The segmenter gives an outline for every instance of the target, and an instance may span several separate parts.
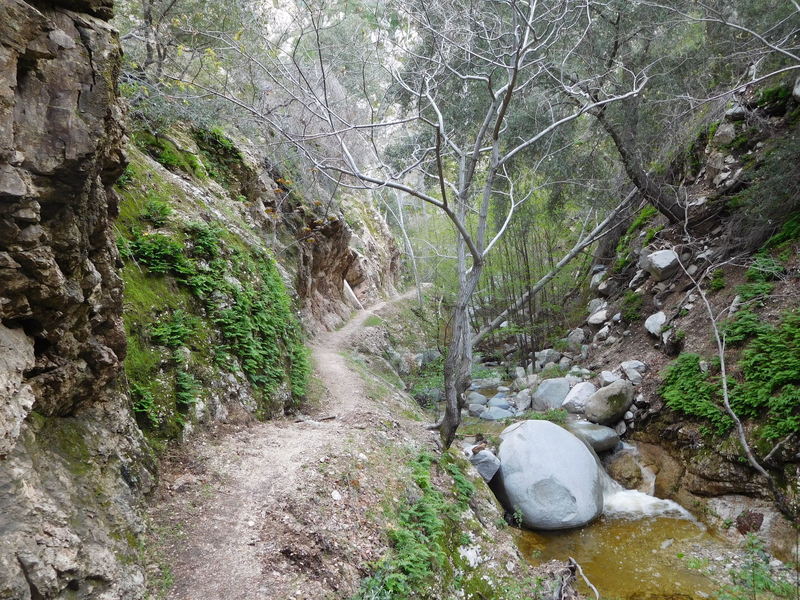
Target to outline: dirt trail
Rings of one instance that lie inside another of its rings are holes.
[[[373,402],[367,397],[361,377],[350,368],[341,353],[348,348],[348,340],[374,312],[379,311],[385,303],[358,312],[342,329],[318,336],[311,347],[314,366],[318,376],[329,392],[319,417],[336,415],[330,420],[283,420],[222,429],[215,434],[202,434],[190,443],[180,464],[172,464],[151,511],[151,522],[157,527],[163,527],[170,542],[162,549],[174,582],[166,596],[172,600],[274,600],[287,597],[322,597],[307,594],[298,576],[287,576],[286,569],[270,568],[271,556],[280,552],[296,561],[293,551],[286,551],[288,541],[280,540],[282,523],[288,523],[295,517],[284,514],[293,501],[315,504],[308,491],[316,485],[314,469],[324,457],[343,453],[347,436],[364,429],[375,419]],[[331,573],[331,580],[340,576],[336,573]]]

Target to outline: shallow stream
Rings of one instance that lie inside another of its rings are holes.
[[[736,550],[712,535],[683,508],[670,500],[663,500],[635,490],[626,490],[608,476],[598,461],[604,490],[604,513],[599,519],[582,528],[558,531],[542,531],[514,530],[517,546],[528,561],[536,565],[552,560],[566,561],[571,557],[576,560],[604,600],[687,600],[713,598],[721,585],[708,575],[728,572],[730,555]],[[473,434],[498,435],[508,424],[467,419],[464,429]],[[589,599],[595,595],[579,577],[578,588]],[[635,447],[624,443],[624,451],[636,453]],[[492,395],[493,389],[480,391]]]
[[[702,572],[708,568],[724,566],[698,557],[719,546],[720,542],[707,533],[695,523],[687,519],[662,516],[633,518],[603,516],[584,528],[554,532],[538,532],[518,530],[516,536],[518,546],[527,560],[536,565],[552,559],[567,560],[570,556],[579,563],[585,574],[604,599],[641,600],[704,598],[712,597],[718,585]],[[579,577],[579,589],[589,598],[594,596]]]

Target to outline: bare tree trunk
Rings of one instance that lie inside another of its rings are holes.
[[[421,288],[421,284],[419,276],[418,269],[413,247],[408,237],[404,221],[403,212],[403,208],[399,194],[394,193],[396,203],[397,219],[403,238],[407,253],[408,253],[412,268],[416,290],[417,302],[422,309],[424,303]]]
[[[460,422],[463,395],[469,387],[470,380],[473,342],[468,311],[470,300],[477,285],[483,265],[479,264],[473,266],[469,273],[460,274],[459,294],[451,316],[451,337],[448,347],[448,353],[444,367],[445,393],[445,414],[441,424],[440,433],[445,449],[451,446]]]

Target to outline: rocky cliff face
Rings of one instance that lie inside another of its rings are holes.
[[[0,379],[0,598],[137,597],[142,585],[142,574],[124,558],[133,551],[127,542],[136,520],[131,508],[138,493],[150,484],[141,449],[141,435],[129,415],[126,397],[114,388],[126,350],[121,318],[122,289],[111,225],[117,203],[109,188],[124,167],[123,139],[116,85],[120,54],[116,35],[108,23],[112,2],[105,0],[47,2],[6,1],[0,6]]]

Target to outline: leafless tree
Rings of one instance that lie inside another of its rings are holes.
[[[372,27],[346,31],[352,23],[344,12],[306,3],[291,15],[291,34],[278,34],[261,22],[238,39],[225,32],[203,32],[206,37],[217,41],[216,55],[234,55],[239,69],[249,75],[249,84],[233,86],[229,68],[213,76],[175,78],[201,92],[224,98],[294,147],[322,175],[351,188],[373,190],[390,189],[414,197],[437,208],[457,232],[456,257],[458,287],[449,324],[449,343],[445,366],[445,413],[438,426],[446,447],[451,444],[460,421],[460,400],[468,387],[473,341],[467,310],[488,256],[528,196],[514,187],[514,166],[533,157],[554,132],[589,112],[640,93],[648,81],[647,73],[629,73],[629,88],[610,94],[599,92],[572,107],[562,104],[539,85],[553,74],[551,65],[577,51],[594,25],[590,0],[505,0],[471,3],[455,0],[432,3],[416,0],[388,3],[371,17]],[[490,206],[502,194],[506,216],[496,228],[489,222]],[[524,127],[512,124],[512,114],[517,122],[525,115]],[[257,52],[253,36],[261,36]]]

